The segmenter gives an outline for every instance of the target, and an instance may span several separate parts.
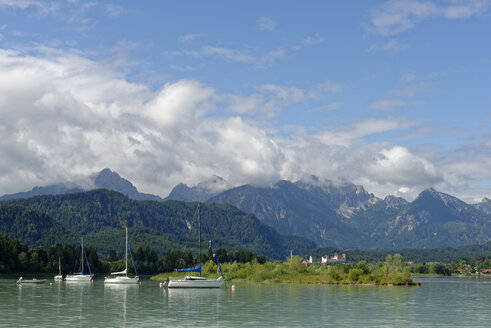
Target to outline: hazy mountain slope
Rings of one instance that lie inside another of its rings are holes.
[[[22,192],[11,194],[7,194],[0,197],[0,201],[3,200],[23,198],[27,198],[35,196],[44,195],[53,195],[71,193],[80,192],[85,191],[79,187],[74,187],[70,188],[64,184],[55,184],[49,186],[41,187],[35,186],[31,191]]]
[[[470,244],[478,244],[488,242],[491,238],[491,218],[485,215],[473,207],[452,196],[438,192],[433,189],[426,189],[414,201],[401,208],[396,214],[385,212],[389,218],[385,224],[378,225],[371,237],[373,241],[372,247],[385,249],[414,248],[433,248],[447,246],[455,247]]]
[[[312,239],[320,246],[330,246],[367,249],[372,248],[397,249],[408,247],[426,248],[431,247],[456,246],[487,242],[491,239],[490,216],[485,214],[484,209],[479,210],[451,196],[429,189],[421,193],[417,199],[410,203],[401,198],[388,195],[383,201],[368,193],[360,186],[349,184],[338,186],[331,184],[318,185],[301,182],[293,183],[286,181],[281,181],[270,188],[262,188],[243,186],[226,191],[210,199],[207,203],[230,203],[248,213],[252,213],[262,221],[274,227],[282,233],[302,236]]]
[[[474,207],[480,211],[487,215],[491,215],[491,200],[487,198],[483,198],[482,201],[476,204],[473,204]]]
[[[223,178],[216,176],[212,178],[201,182],[196,186],[190,187],[185,184],[181,183],[174,187],[170,193],[164,200],[178,200],[190,202],[191,201],[195,201],[204,202],[223,191],[231,188]]]
[[[44,195],[53,195],[73,193],[87,191],[97,189],[106,189],[119,192],[127,196],[132,199],[139,200],[163,200],[158,196],[150,194],[141,193],[136,189],[131,182],[121,177],[116,173],[107,168],[91,176],[82,182],[68,182],[39,187],[37,186],[29,191],[12,194],[4,195],[0,197],[0,200],[16,199]]]
[[[316,195],[312,190],[287,181],[280,181],[271,188],[260,188],[247,185],[226,191],[210,199],[206,203],[226,203],[231,204],[248,213],[252,213],[263,222],[275,228],[281,233],[307,237],[320,245],[343,245],[356,236],[356,231],[344,222],[345,218],[328,205],[332,205],[325,201],[325,194]]]

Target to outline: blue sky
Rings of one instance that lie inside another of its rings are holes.
[[[472,202],[491,196],[491,42],[491,0],[392,1],[310,1],[302,4],[296,1],[73,1],[0,0],[0,114],[5,118],[0,121],[0,194],[16,192],[56,182],[75,181],[108,166],[133,182],[142,191],[164,196],[180,181],[192,186],[218,174],[231,186],[247,183],[266,186],[280,179],[307,179],[311,174],[340,183],[348,181],[361,185],[381,198],[390,193],[410,199],[429,186]]]

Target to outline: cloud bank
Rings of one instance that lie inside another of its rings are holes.
[[[427,19],[435,18],[454,19],[464,19],[485,14],[491,6],[491,1],[487,0],[459,0],[437,1],[390,0],[372,10],[371,14],[370,23],[368,27],[368,31],[385,36],[395,35],[413,28],[417,24]]]
[[[383,133],[417,128],[418,123],[401,117],[371,118],[306,134],[308,127],[293,134],[284,135],[268,128],[263,121],[251,114],[264,111],[264,106],[272,108],[272,116],[290,103],[302,106],[302,101],[343,90],[343,85],[329,81],[306,90],[290,86],[264,85],[257,87],[256,93],[246,96],[224,94],[196,80],[181,80],[169,82],[156,91],[145,85],[127,81],[120,72],[76,52],[42,48],[34,51],[0,50],[0,194],[27,190],[34,186],[74,180],[108,167],[132,181],[141,191],[167,196],[172,187],[181,182],[194,185],[215,175],[221,176],[231,185],[251,184],[268,186],[280,179],[298,180],[313,174],[325,179],[352,181],[361,184],[379,196],[394,194],[411,198],[424,188],[434,186],[442,190],[457,189],[463,190],[476,179],[489,179],[489,171],[478,164],[489,165],[490,156],[478,152],[449,161],[445,154],[431,155],[416,152],[390,142],[368,142],[367,138]],[[472,173],[465,169],[472,158],[479,158]]]

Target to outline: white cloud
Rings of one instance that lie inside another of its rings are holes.
[[[120,16],[125,12],[125,8],[121,6],[112,4],[100,3],[96,1],[62,0],[51,0],[47,1],[39,0],[0,0],[0,7],[9,8],[17,10],[22,10],[37,17],[44,17],[48,16],[62,21],[66,23],[78,25],[78,31],[91,28],[93,21],[89,14],[94,10],[98,10],[110,17]]]
[[[416,75],[408,72],[401,77],[401,81],[404,85],[402,88],[398,89],[389,90],[384,97],[373,102],[370,106],[371,109],[378,110],[395,110],[398,108],[407,106],[411,104],[417,104],[419,100],[414,98],[428,94],[433,90],[430,83],[424,81],[420,81]]]
[[[417,77],[416,76],[415,74],[411,73],[405,73],[401,78],[401,82],[404,83],[410,83],[415,81]]]
[[[307,97],[305,91],[299,88],[291,86],[282,86],[270,84],[260,86],[260,90],[264,92],[272,94],[274,98],[279,101],[286,102],[299,102],[303,100]]]
[[[385,119],[369,119],[361,120],[350,125],[336,129],[329,129],[317,134],[316,138],[320,140],[324,144],[341,146],[346,147],[352,146],[361,142],[365,137],[389,131],[404,129],[414,126],[417,123],[401,118],[389,118]]]
[[[198,54],[205,56],[211,56],[224,59],[229,62],[232,62],[246,64],[251,64],[259,68],[265,67],[269,66],[273,64],[279,59],[285,57],[285,51],[280,48],[276,49],[264,54],[260,55],[252,55],[245,51],[237,50],[223,47],[205,46],[201,50]]]
[[[201,57],[201,53],[199,51],[195,50],[181,50],[177,51],[165,52],[165,55],[170,56],[186,56],[195,58],[199,58]]]
[[[125,9],[121,6],[120,6],[113,4],[105,4],[104,7],[105,10],[108,15],[112,17],[117,17],[122,15],[125,13]]]
[[[164,52],[168,56],[185,56],[195,58],[202,58],[211,57],[223,60],[232,63],[237,63],[251,65],[257,68],[267,68],[286,58],[293,52],[299,51],[303,48],[320,44],[324,42],[324,37],[318,35],[305,37],[297,44],[293,46],[283,48],[265,49],[258,48],[254,46],[245,48],[243,46],[239,48],[231,46],[225,46],[207,45],[194,49],[186,49]],[[206,36],[203,34],[190,34],[179,35],[178,40],[184,43]]]
[[[431,88],[427,83],[421,82],[414,82],[414,83],[407,85],[401,89],[397,89],[389,91],[389,95],[404,98],[410,98],[414,97],[418,95],[426,94],[430,92],[431,92]]]
[[[229,95],[227,98],[230,105],[229,108],[231,112],[242,115],[251,114],[255,113],[262,108],[264,109],[266,101],[263,95],[258,94],[254,94],[249,96],[245,96]]]
[[[243,51],[236,50],[222,47],[207,46],[202,48],[202,52],[204,55],[222,57],[228,61],[242,63],[252,63],[257,62],[257,59],[253,56]]]
[[[425,184],[434,184],[442,181],[442,178],[434,166],[426,160],[418,157],[411,153],[405,147],[395,146],[388,149],[381,149],[367,168],[368,175],[371,179],[376,181],[381,184],[389,183],[405,187],[417,185],[418,186]]]
[[[337,93],[341,91],[345,88],[345,85],[343,84],[331,81],[326,81],[322,83],[321,83],[317,86],[316,90],[312,91],[311,94],[330,94]]]
[[[178,37],[179,41],[184,42],[188,42],[193,41],[200,38],[204,37],[206,35],[199,33],[187,33],[189,34],[185,34]]]
[[[372,11],[371,23],[370,30],[383,35],[394,35],[414,27],[415,23],[425,18],[433,16],[438,14],[438,8],[434,3],[426,1],[396,0],[390,0]]]
[[[326,106],[326,109],[329,110],[334,110],[338,109],[344,105],[342,102],[333,102],[335,103],[331,103]]]
[[[303,45],[308,46],[317,45],[323,43],[325,40],[325,38],[319,35],[314,35],[316,36],[309,36],[305,38],[304,39],[302,42]]]
[[[407,102],[400,99],[398,99],[390,97],[384,97],[384,98],[377,100],[370,105],[371,110],[372,109],[379,110],[391,110],[399,108],[407,105]]]
[[[0,0],[0,6],[15,8],[21,9],[25,9],[29,7],[36,7],[41,8],[47,5],[42,3],[44,2],[33,0]]]
[[[388,40],[385,44],[379,45],[381,44],[375,44],[371,46],[368,50],[368,52],[376,52],[383,51],[390,52],[394,53],[407,48],[408,46],[405,44],[400,43],[399,41],[395,39],[390,39],[392,40]]]
[[[443,2],[408,0],[390,0],[372,10],[371,15],[370,23],[368,27],[368,31],[386,36],[396,35],[412,28],[420,21],[431,18],[439,18],[456,19],[467,18],[485,13],[490,6],[490,0],[451,0]]]
[[[199,118],[204,115],[209,108],[214,96],[214,91],[210,88],[208,88],[195,81],[187,81],[183,80],[176,83],[169,83],[164,86],[143,109],[143,114],[149,118],[153,122],[164,128],[169,129],[177,127],[180,129],[193,128]]]
[[[140,190],[165,196],[179,182],[194,185],[217,174],[234,186],[246,183],[268,185],[280,179],[295,180],[310,174],[334,180],[338,178],[362,184],[370,191],[380,196],[391,193],[412,197],[429,185],[465,192],[474,181],[491,178],[488,168],[491,160],[489,153],[477,151],[458,154],[448,152],[440,154],[418,152],[389,142],[367,141],[386,133],[399,132],[417,128],[419,123],[401,117],[360,120],[347,125],[330,127],[313,134],[308,133],[309,127],[296,126],[295,133],[284,135],[263,128],[263,120],[249,114],[267,106],[273,111],[287,104],[301,104],[315,96],[319,99],[342,89],[334,82],[323,83],[310,89],[269,84],[262,85],[250,95],[223,95],[213,88],[193,79],[165,83],[157,92],[144,85],[126,81],[116,67],[105,65],[86,58],[80,53],[43,49],[49,55],[0,49],[0,154],[0,194],[27,190],[35,186],[76,179],[108,167],[132,181]]]
[[[450,0],[448,7],[443,8],[444,14],[446,18],[453,19],[467,18],[475,15],[479,15],[487,11],[490,6],[490,0]]]
[[[283,106],[294,104],[303,103],[313,99],[323,99],[327,98],[331,95],[339,92],[344,89],[344,85],[331,81],[327,81],[317,85],[310,89],[303,89],[293,86],[289,86],[270,84],[261,85],[256,88],[257,92],[248,96],[228,95],[222,98],[227,101],[231,112],[243,115],[255,115],[260,114],[265,119],[270,118],[278,114]],[[334,103],[328,105],[327,109],[332,110],[342,106],[342,103]]]
[[[271,31],[275,30],[277,24],[276,20],[272,17],[271,17],[262,16],[258,18],[257,23],[257,27],[261,30],[267,31]]]

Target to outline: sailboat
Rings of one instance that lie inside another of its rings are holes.
[[[125,260],[125,270],[118,272],[113,272],[109,277],[105,277],[104,284],[135,284],[139,282],[139,277],[136,270],[130,250],[130,254],[133,264],[135,272],[136,277],[128,277],[128,252],[129,248],[128,241],[128,228],[126,227],[126,237]]]
[[[198,216],[199,228],[198,241],[199,247],[198,266],[194,268],[184,269],[177,270],[180,272],[198,272],[200,276],[194,276],[188,275],[181,279],[169,279],[167,282],[167,288],[217,288],[221,287],[224,282],[224,277],[221,271],[220,264],[217,257],[218,270],[222,275],[215,280],[213,279],[208,279],[201,276],[201,216],[200,206],[198,203]],[[211,234],[208,228],[208,232],[210,236],[210,244],[214,255],[215,253],[211,239]]]
[[[59,281],[63,280],[63,275],[61,273],[61,261],[59,256],[59,274],[55,276],[54,275],[54,279],[55,281]]]
[[[65,278],[65,281],[84,282],[90,282],[92,279],[94,275],[91,273],[90,266],[88,262],[84,249],[83,242],[83,238],[82,236],[81,243],[81,271],[77,273],[67,275]],[[87,260],[87,264],[89,272],[89,274],[84,274],[84,256],[86,261]]]

